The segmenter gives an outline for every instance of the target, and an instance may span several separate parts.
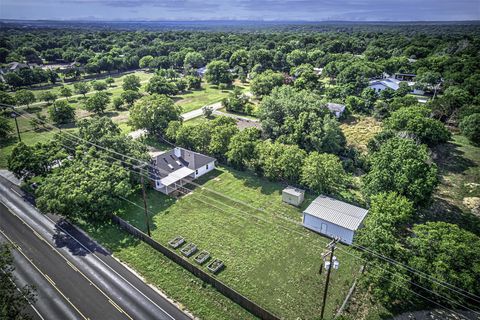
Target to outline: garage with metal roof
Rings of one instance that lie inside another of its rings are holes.
[[[348,244],[352,244],[355,231],[360,228],[364,219],[369,210],[338,200],[327,196],[321,195],[314,200],[305,210],[303,213],[303,223],[304,227],[332,238],[339,237],[341,242]]]

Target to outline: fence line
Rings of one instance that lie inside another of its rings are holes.
[[[130,234],[138,238],[148,244],[153,248],[161,253],[171,260],[184,268],[200,279],[216,288],[216,290],[254,315],[262,319],[271,320],[279,320],[280,318],[249,299],[225,284],[213,276],[204,271],[189,261],[178,255],[167,247],[161,244],[144,233],[140,230],[119,217],[114,215],[112,217],[112,221]]]

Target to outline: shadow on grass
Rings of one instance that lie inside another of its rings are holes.
[[[441,172],[461,173],[472,167],[475,167],[476,165],[473,161],[464,157],[464,152],[458,149],[461,146],[455,143],[447,142],[449,143],[441,144],[434,148],[435,160]]]
[[[233,169],[229,168],[229,171],[236,179],[241,180],[246,187],[255,189],[260,190],[261,194],[270,195],[283,189],[281,184],[276,182],[270,181],[263,177],[261,177],[254,173],[250,171],[240,171]]]
[[[434,197],[432,205],[427,209],[422,212],[423,214],[420,219],[419,223],[423,223],[429,221],[440,221],[459,225],[461,227],[471,232],[476,234],[480,234],[480,218],[469,212],[462,211],[462,209],[452,204],[445,200],[438,197]]]

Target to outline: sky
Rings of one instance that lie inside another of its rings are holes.
[[[63,20],[174,20],[237,20],[324,21],[328,20],[355,21],[445,21],[480,20],[480,0],[0,0],[0,19]]]

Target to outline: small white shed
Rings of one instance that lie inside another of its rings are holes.
[[[339,237],[341,242],[348,244],[352,244],[355,232],[361,225],[363,220],[367,214],[368,210],[322,195],[314,200],[306,209],[303,213],[303,224],[306,228],[325,235],[329,237]]]
[[[289,186],[282,190],[282,200],[285,202],[293,205],[298,206],[302,203],[304,199],[304,195],[305,191],[294,187]]]

